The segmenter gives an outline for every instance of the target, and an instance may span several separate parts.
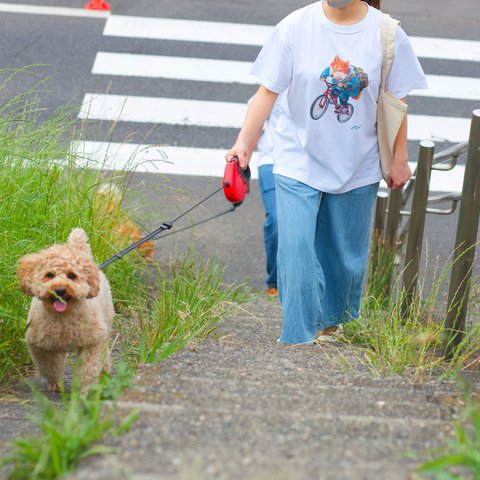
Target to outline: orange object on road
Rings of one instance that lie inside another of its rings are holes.
[[[112,8],[110,4],[103,0],[91,0],[86,5],[85,3],[84,8],[94,10],[111,10]]]

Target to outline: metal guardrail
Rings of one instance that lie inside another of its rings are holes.
[[[447,171],[452,170],[456,166],[459,157],[467,152],[469,143],[470,142],[466,141],[461,143],[444,150],[434,155],[433,159],[433,163],[432,170]],[[450,162],[445,165],[441,164],[446,161]]]
[[[473,110],[469,140],[434,155],[435,144],[429,140],[420,142],[418,163],[413,176],[401,191],[391,191],[388,197],[388,204],[383,191],[378,194],[374,228],[377,236],[383,231],[382,241],[387,248],[398,249],[406,242],[406,248],[402,287],[406,293],[401,312],[406,313],[415,298],[423,240],[424,227],[426,214],[449,215],[456,211],[458,201],[460,206],[445,325],[447,337],[445,352],[448,357],[452,356],[462,340],[465,330],[465,323],[480,212],[480,109]],[[453,192],[429,196],[431,170],[446,171],[452,170],[457,164],[459,157],[467,152],[467,157],[462,192]],[[450,201],[450,207],[446,209],[431,208],[432,204]],[[411,211],[405,210],[407,203],[413,194]],[[390,293],[391,277],[387,284],[385,295]],[[375,247],[371,271],[375,273]],[[401,225],[402,218],[406,218],[405,225]]]

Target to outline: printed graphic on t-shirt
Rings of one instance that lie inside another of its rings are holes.
[[[321,118],[327,110],[331,103],[334,107],[334,111],[337,116],[337,120],[342,123],[347,122],[353,116],[354,110],[353,105],[349,102],[350,98],[354,100],[360,99],[363,89],[369,85],[368,75],[364,72],[362,68],[351,65],[349,60],[343,61],[337,54],[328,68],[324,70],[320,76],[320,80],[325,82],[327,87],[326,91],[315,99],[310,109],[310,114],[313,120],[317,120]]]

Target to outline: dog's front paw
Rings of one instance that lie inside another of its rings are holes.
[[[59,393],[61,392],[61,388],[60,387],[57,383],[52,383],[54,384],[49,384],[48,389],[49,392],[52,393]]]

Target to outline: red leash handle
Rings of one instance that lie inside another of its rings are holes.
[[[251,173],[249,166],[244,171],[240,167],[238,157],[234,157],[226,164],[223,181],[223,188],[225,196],[228,200],[234,204],[239,204],[244,200],[245,194],[248,192]]]

